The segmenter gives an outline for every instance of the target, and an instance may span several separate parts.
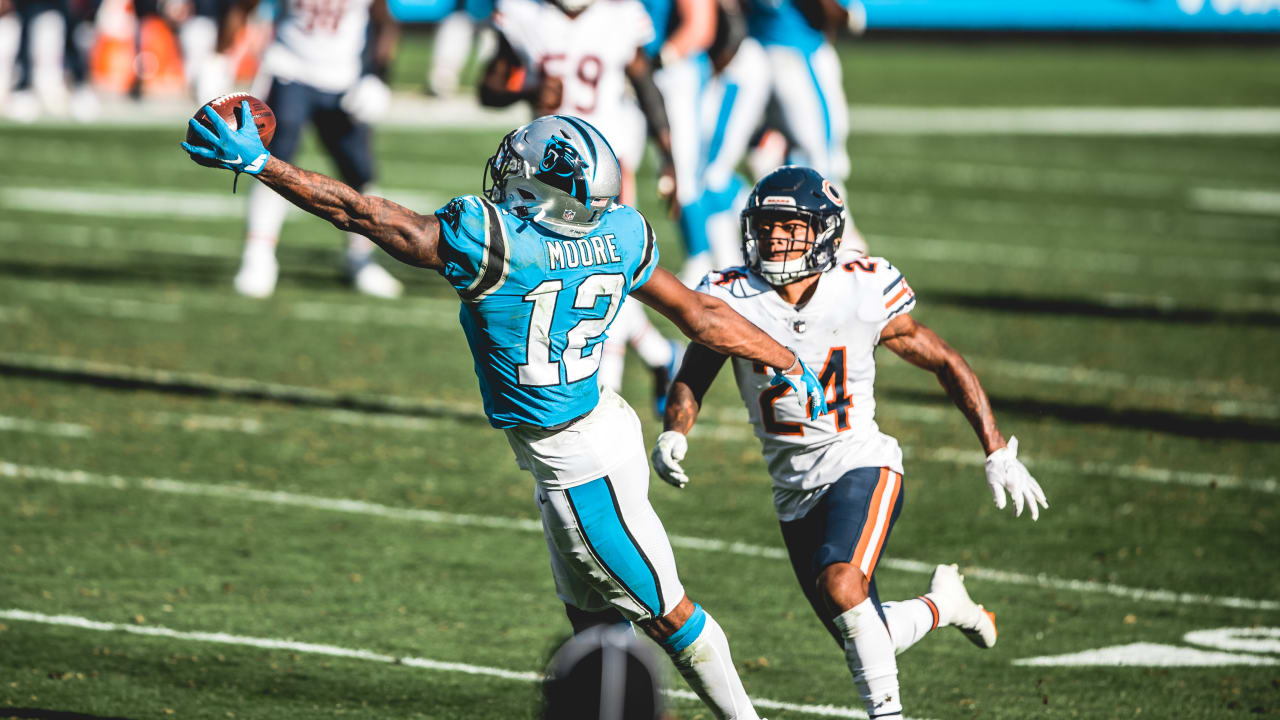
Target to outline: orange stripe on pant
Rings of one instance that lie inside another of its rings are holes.
[[[892,513],[901,489],[901,476],[887,468],[881,468],[880,477],[875,489],[868,509],[867,518],[850,562],[856,566],[868,577],[873,573],[886,537],[892,517]]]

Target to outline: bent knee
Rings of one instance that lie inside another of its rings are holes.
[[[820,572],[816,581],[816,588],[837,615],[861,603],[869,597],[870,580],[855,564],[844,562],[829,564]]]

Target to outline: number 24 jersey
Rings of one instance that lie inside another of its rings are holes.
[[[868,257],[838,264],[823,274],[811,299],[800,309],[783,300],[762,278],[742,267],[710,273],[697,290],[721,299],[774,338],[793,349],[824,384],[829,412],[810,421],[786,385],[770,386],[771,370],[739,358],[731,358],[738,389],[762,447],[775,490],[775,506],[782,521],[802,516],[826,487],[846,472],[859,467],[888,467],[902,474],[902,453],[895,439],[880,432],[874,418],[875,349],[881,332],[892,318],[912,310],[916,297],[900,271],[881,257]]]

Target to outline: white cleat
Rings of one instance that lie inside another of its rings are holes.
[[[278,278],[278,263],[273,254],[253,252],[247,252],[243,255],[241,266],[234,279],[234,287],[237,293],[243,296],[260,299],[268,298],[273,294]]]
[[[370,260],[362,264],[351,272],[351,280],[354,288],[360,293],[371,296],[388,299],[394,299],[400,297],[403,292],[403,284],[377,263]]]
[[[975,645],[984,649],[993,647],[997,639],[997,630],[993,613],[972,601],[964,585],[963,576],[959,573],[957,564],[937,565],[931,577],[929,597],[936,605],[940,615],[939,624],[955,626]]]

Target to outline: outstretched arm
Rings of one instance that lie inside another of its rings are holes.
[[[439,221],[434,214],[423,215],[387,199],[371,195],[363,195],[344,183],[319,173],[304,170],[272,156],[258,177],[259,180],[297,206],[331,223],[340,230],[357,233],[369,238],[394,258],[409,265],[439,270],[444,266],[438,255]]]
[[[888,323],[880,335],[880,343],[911,364],[934,373],[939,382],[975,430],[986,454],[990,455],[1007,444],[1000,433],[987,396],[976,375],[961,355],[940,338],[935,332],[909,315],[900,315]]]
[[[672,321],[688,338],[722,354],[742,357],[778,369],[792,368],[797,359],[794,353],[766,334],[719,299],[687,289],[674,275],[662,268],[657,268],[647,282],[631,294]]]
[[[881,333],[880,342],[902,358],[919,367],[933,372],[976,432],[987,456],[985,466],[987,481],[998,509],[1006,507],[1006,490],[1013,499],[1015,515],[1019,517],[1024,507],[1030,507],[1032,520],[1038,520],[1039,508],[1047,508],[1048,504],[1042,489],[1017,456],[1018,440],[1011,437],[1007,444],[997,426],[988,398],[977,377],[960,354],[948,345],[934,332],[908,315],[901,315],[889,322]]]
[[[299,207],[330,222],[339,229],[364,235],[398,260],[407,264],[439,270],[443,267],[438,251],[440,228],[438,219],[432,214],[423,215],[381,197],[361,194],[346,184],[318,173],[303,170],[270,155],[261,142],[256,125],[252,122],[239,122],[239,130],[232,130],[222,117],[207,105],[202,110],[214,129],[209,129],[192,117],[188,126],[199,138],[198,144],[183,142],[182,148],[203,165],[256,175],[260,181]],[[251,117],[249,102],[244,101],[239,110],[241,119]]]

